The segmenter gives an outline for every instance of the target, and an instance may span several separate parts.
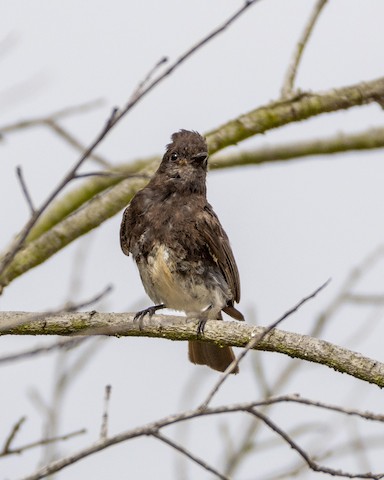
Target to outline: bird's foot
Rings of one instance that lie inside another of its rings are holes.
[[[155,305],[147,308],[136,313],[134,317],[134,321],[138,321],[139,323],[139,329],[142,330],[143,326],[143,321],[145,316],[148,315],[150,320],[156,311],[165,308],[165,304],[158,304],[160,305]]]

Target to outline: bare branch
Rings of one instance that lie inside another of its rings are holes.
[[[25,182],[21,166],[17,166],[16,171],[24,196],[30,209],[30,212],[32,216],[35,214],[35,207],[34,207],[32,199]]]
[[[323,409],[328,410],[339,413],[349,416],[355,416],[365,420],[368,420],[380,422],[384,422],[384,414],[377,414],[370,412],[347,408],[315,400],[311,400],[307,398],[302,397],[297,394],[292,395],[284,395],[272,397],[262,401],[254,403],[254,406],[258,407],[270,405],[274,405],[280,403],[296,403]]]
[[[274,423],[271,419],[255,409],[256,408],[251,408],[247,411],[261,420],[272,430],[277,434],[294,450],[301,456],[311,470],[318,472],[326,473],[333,476],[349,478],[362,478],[380,480],[378,479],[384,478],[384,473],[373,474],[369,472],[365,473],[352,473],[343,471],[339,469],[335,469],[321,465],[311,459],[308,453],[303,449],[283,430]]]
[[[319,315],[314,325],[310,334],[315,337],[319,336],[322,330],[331,317],[339,310],[344,303],[346,298],[361,279],[367,272],[373,266],[378,262],[378,260],[384,256],[384,245],[379,245],[365,258],[357,265],[354,267],[345,280],[338,294],[325,310]]]
[[[85,113],[92,109],[101,105],[102,101],[100,99],[82,104],[61,109],[45,116],[22,120],[0,127],[0,135],[2,135],[17,132],[21,130],[42,126],[46,126],[49,128],[78,151],[84,152],[87,147],[83,144],[70,133],[63,126],[59,125],[58,121],[63,118],[80,113]],[[98,154],[92,153],[89,158],[106,167],[110,166],[108,161]]]
[[[149,82],[159,68],[163,65],[168,62],[168,58],[166,57],[162,57],[150,70],[143,80],[142,80],[134,91],[129,101],[134,101],[136,97],[140,95],[144,88]]]
[[[112,171],[111,172],[105,171],[97,171],[93,172],[89,172],[75,175],[74,178],[78,179],[82,178],[93,177],[105,177],[119,179],[124,179],[131,178],[136,179],[136,178],[140,179],[144,179],[149,180],[150,176],[146,174],[139,174],[141,173],[133,174],[126,174],[122,172]]]
[[[16,360],[22,360],[36,356],[40,354],[49,353],[56,350],[62,349],[66,349],[71,348],[77,344],[83,342],[87,338],[76,337],[78,338],[71,338],[55,342],[49,345],[35,348],[13,354],[0,357],[0,364],[12,362]]]
[[[7,451],[3,450],[0,454],[0,457],[11,455],[20,454],[27,450],[49,444],[70,439],[76,436],[84,434],[87,432],[86,429],[82,429],[70,433],[40,440],[26,444],[20,447],[7,450]]]
[[[298,43],[294,52],[293,57],[290,64],[285,77],[281,93],[281,98],[286,98],[292,95],[294,82],[296,77],[297,71],[301,58],[310,36],[316,23],[323,8],[327,2],[327,0],[318,0],[315,5],[307,24]]]
[[[349,302],[357,303],[362,304],[384,304],[384,295],[382,294],[364,294],[350,293],[345,295],[344,299]]]
[[[15,423],[11,431],[6,440],[3,448],[1,452],[0,451],[0,456],[9,454],[11,445],[22,425],[26,420],[26,416],[23,416]]]
[[[313,298],[330,283],[330,279],[329,279],[312,293],[304,298],[293,307],[285,313],[277,320],[264,329],[261,333],[255,334],[235,360],[228,366],[225,372],[221,375],[204,402],[200,406],[201,409],[206,409],[213,397],[224,382],[236,368],[249,350],[253,349],[274,329],[287,318],[298,310],[304,303]]]
[[[16,131],[25,129],[46,124],[50,120],[56,120],[80,113],[84,113],[98,106],[102,103],[100,99],[98,99],[78,105],[67,107],[56,111],[43,117],[40,117],[23,120],[6,125],[0,127],[0,133],[2,134],[11,133]]]
[[[59,137],[63,138],[66,142],[72,146],[78,151],[82,153],[86,150],[86,146],[82,144],[79,140],[66,129],[62,126],[58,124],[57,120],[49,118],[44,121],[44,124],[54,131]],[[111,167],[111,163],[99,154],[91,153],[88,157],[100,165],[107,168]]]
[[[107,295],[112,290],[112,286],[107,286],[102,292],[94,296],[90,299],[86,301],[76,304],[69,302],[63,307],[56,310],[33,314],[28,316],[28,319],[24,319],[19,318],[15,323],[7,324],[0,325],[0,336],[3,329],[11,329],[15,328],[19,326],[26,326],[27,323],[32,322],[36,322],[44,325],[46,318],[53,316],[77,311],[78,310],[89,306],[99,301]],[[90,311],[90,315],[93,315],[95,312]]]
[[[112,389],[111,385],[107,385],[105,388],[104,407],[104,408],[100,433],[100,440],[102,441],[107,439],[108,437],[108,417],[109,405],[111,393],[111,389]]]
[[[190,459],[197,464],[203,467],[207,471],[212,473],[219,478],[223,480],[229,480],[229,477],[225,476],[208,464],[203,460],[193,454],[185,448],[162,434],[158,431],[153,433],[152,432],[152,436],[160,440],[170,446],[184,455]]]

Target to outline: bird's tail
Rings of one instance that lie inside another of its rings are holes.
[[[195,364],[206,365],[215,370],[222,372],[228,367],[235,358],[232,348],[228,346],[221,346],[214,344],[197,340],[189,341],[188,355],[191,362]],[[238,367],[230,373],[237,374],[239,371]]]

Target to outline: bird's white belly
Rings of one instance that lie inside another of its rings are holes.
[[[207,288],[204,278],[201,276],[192,275],[187,272],[182,274],[175,271],[170,253],[164,245],[160,245],[148,256],[147,261],[140,262],[138,266],[145,290],[151,299],[156,303],[164,303],[167,308],[186,312],[187,313],[199,313],[211,306],[213,313],[219,311],[226,305],[226,299],[221,288]]]

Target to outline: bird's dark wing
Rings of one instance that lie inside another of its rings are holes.
[[[240,298],[240,282],[238,270],[228,238],[211,206],[207,203],[201,213],[199,213],[196,219],[196,227],[202,239],[207,246],[213,259],[217,264],[222,272],[225,279],[232,293],[235,302],[239,302]]]
[[[134,223],[133,214],[132,210],[131,205],[128,205],[123,214],[122,220],[120,228],[120,243],[122,251],[128,256],[131,250],[131,245],[132,231]]]

